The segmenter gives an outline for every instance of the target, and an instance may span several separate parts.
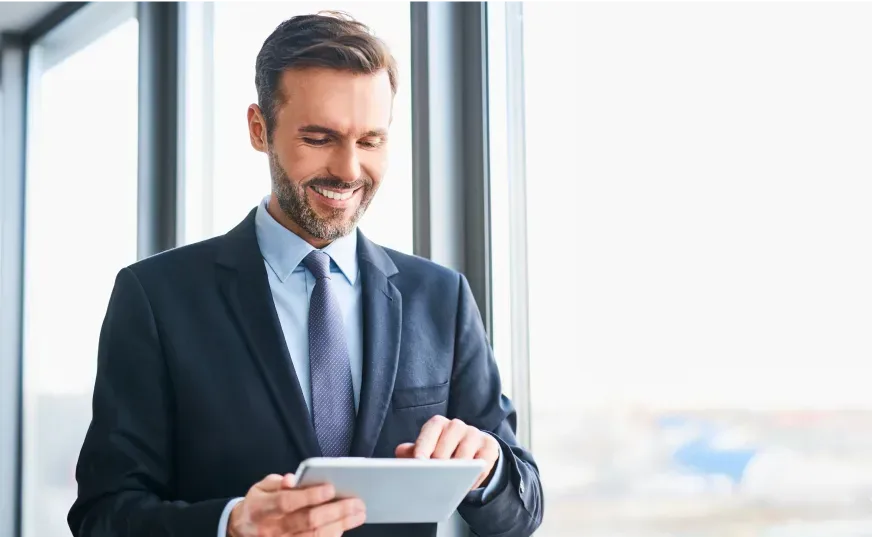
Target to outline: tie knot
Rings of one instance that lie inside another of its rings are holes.
[[[317,280],[324,279],[330,279],[330,259],[329,255],[319,250],[313,250],[304,258],[303,262],[306,267],[313,275]]]

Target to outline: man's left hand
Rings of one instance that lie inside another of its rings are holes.
[[[447,459],[480,459],[486,461],[486,466],[472,487],[473,490],[483,485],[490,475],[493,468],[499,457],[500,447],[496,439],[474,427],[466,424],[458,419],[450,420],[445,417],[436,415],[424,424],[416,442],[400,444],[396,449],[396,458]]]

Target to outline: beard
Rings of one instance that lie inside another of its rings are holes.
[[[279,206],[288,218],[294,222],[304,231],[313,237],[322,240],[331,241],[347,235],[353,231],[374,197],[376,190],[372,178],[365,174],[350,184],[335,177],[324,176],[312,178],[304,183],[293,181],[279,163],[275,153],[269,151],[270,171],[273,191],[276,196]],[[361,199],[358,206],[350,217],[346,217],[346,209],[330,209],[326,216],[319,215],[311,204],[307,195],[307,189],[313,186],[327,188],[361,190]]]

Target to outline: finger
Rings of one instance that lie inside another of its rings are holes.
[[[302,509],[290,515],[286,527],[292,533],[300,533],[305,531],[314,530],[339,522],[348,517],[366,512],[362,501],[355,498],[340,500],[317,506]]]
[[[474,458],[477,459],[481,459],[486,461],[492,465],[496,462],[500,454],[500,447],[498,442],[491,436],[485,433],[482,433],[483,443],[482,447],[480,447]]]
[[[253,487],[265,492],[270,492],[277,491],[281,487],[282,481],[282,476],[277,474],[270,474],[263,479],[257,483]]]
[[[455,459],[464,459],[469,460],[474,458],[479,451],[484,445],[484,439],[479,435],[466,435],[457,447],[452,457]]]
[[[475,481],[470,490],[473,490],[481,487],[484,481],[486,480],[490,473],[491,467],[485,467],[487,468],[481,472],[478,476]]]
[[[444,427],[448,422],[447,418],[440,416],[435,416],[425,423],[418,438],[415,443],[414,456],[417,458],[429,459],[433,452]]]
[[[493,447],[486,443],[476,454],[474,458],[486,461],[487,463],[471,489],[479,488],[490,474],[499,456],[499,448],[494,449]]]
[[[304,488],[296,488],[292,490],[280,490],[270,494],[265,499],[265,505],[263,510],[265,514],[274,516],[276,515],[292,513],[304,508],[322,504],[335,499],[335,489],[328,484]]]
[[[365,522],[366,516],[364,512],[362,512],[345,517],[341,520],[313,530],[307,530],[297,533],[292,533],[293,537],[339,537],[345,532],[360,526]]]
[[[470,490],[473,490],[477,488],[480,488],[489,475],[492,467],[486,466],[484,470],[480,473],[476,479]]]
[[[286,489],[291,489],[295,487],[296,483],[296,479],[294,474],[290,473],[284,475],[282,479],[281,488]]]
[[[395,453],[396,458],[413,458],[415,445],[414,443],[404,443],[396,447]]]
[[[449,459],[453,454],[462,440],[468,435],[480,438],[480,433],[476,430],[467,426],[464,422],[458,419],[453,419],[444,428],[436,446],[433,451],[431,458],[436,459]]]

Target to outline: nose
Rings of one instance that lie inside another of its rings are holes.
[[[335,150],[331,159],[328,171],[334,176],[348,183],[356,181],[361,175],[361,167],[356,145],[347,146],[343,145]]]

